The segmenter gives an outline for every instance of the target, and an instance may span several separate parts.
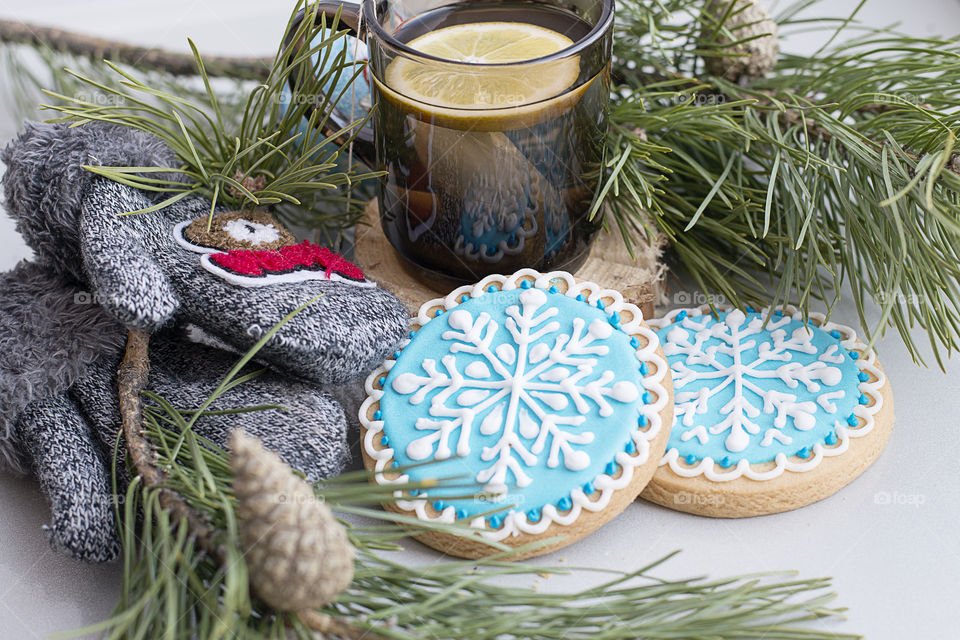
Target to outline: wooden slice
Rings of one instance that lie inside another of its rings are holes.
[[[663,245],[638,244],[632,258],[618,235],[601,230],[586,262],[575,274],[578,278],[595,282],[607,288],[619,290],[627,301],[639,306],[646,318],[653,317],[655,303],[663,297],[665,267],[660,261]],[[370,279],[390,290],[403,302],[411,314],[415,314],[424,302],[445,294],[448,290],[435,290],[412,274],[384,235],[380,223],[375,199],[366,208],[366,225],[358,225],[356,232],[354,260]]]

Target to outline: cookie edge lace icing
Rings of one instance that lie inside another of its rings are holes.
[[[864,422],[855,428],[850,428],[839,423],[835,427],[838,443],[828,446],[821,442],[814,443],[809,459],[788,456],[782,452],[776,454],[773,468],[766,468],[770,463],[751,463],[743,458],[729,471],[717,471],[725,468],[708,456],[703,458],[695,465],[682,464],[679,451],[676,447],[668,447],[658,466],[667,466],[677,475],[686,478],[702,476],[713,482],[728,482],[743,477],[758,481],[767,481],[779,477],[786,471],[801,473],[817,468],[824,458],[839,456],[848,450],[852,439],[865,436],[875,428],[875,417],[883,407],[883,396],[881,391],[886,382],[886,376],[877,364],[876,353],[859,340],[854,329],[848,326],[828,321],[823,313],[811,312],[806,316],[822,330],[828,332],[837,331],[844,337],[838,341],[849,352],[860,353],[855,362],[859,371],[867,373],[870,377],[867,381],[859,382],[858,389],[860,393],[872,399],[873,403],[856,405],[853,414]],[[713,313],[709,305],[696,308],[676,309],[659,318],[650,320],[646,323],[658,331],[674,323],[676,316],[683,313],[688,317],[697,317]],[[796,307],[790,305],[778,308],[769,308],[761,313],[782,312],[793,320],[803,322],[804,316]],[[716,307],[719,313],[733,311],[734,307]]]
[[[469,521],[470,526],[482,530],[482,536],[498,541],[519,534],[541,535],[552,524],[567,526],[576,522],[584,511],[599,512],[606,508],[615,492],[629,486],[634,476],[634,470],[649,462],[651,446],[662,430],[661,411],[667,406],[669,395],[662,382],[669,369],[667,361],[657,353],[659,341],[656,331],[647,326],[639,307],[624,300],[620,292],[603,288],[596,283],[577,280],[572,274],[560,271],[541,273],[532,269],[523,269],[510,276],[490,275],[476,284],[459,287],[445,297],[431,300],[421,306],[411,325],[421,327],[434,318],[436,309],[448,311],[456,307],[466,293],[470,299],[484,295],[492,285],[499,290],[519,289],[521,281],[533,279],[533,287],[547,291],[560,280],[567,286],[564,295],[573,298],[585,293],[587,303],[594,305],[604,299],[613,300],[602,307],[607,314],[629,312],[633,317],[619,326],[628,335],[642,335],[648,343],[635,351],[638,361],[652,364],[655,371],[641,376],[643,388],[656,396],[655,402],[640,404],[640,413],[647,418],[648,424],[642,430],[639,425],[629,433],[636,452],[618,451],[613,458],[619,465],[620,477],[601,472],[592,481],[595,491],[588,496],[581,487],[571,489],[571,508],[562,514],[554,504],[542,505],[537,520],[531,520],[524,510],[504,512],[502,525],[496,529],[488,529],[485,518],[478,516]],[[365,381],[366,398],[359,409],[359,419],[365,430],[362,443],[365,453],[375,461],[374,478],[379,485],[408,484],[410,477],[404,474],[391,479],[384,472],[390,469],[394,458],[394,449],[389,446],[377,448],[385,420],[372,419],[384,394],[378,383],[388,375],[396,361],[396,357],[389,359],[371,373]],[[456,508],[449,504],[435,516],[428,512],[429,499],[404,499],[403,492],[399,490],[394,493],[397,507],[405,511],[413,511],[419,519],[432,522],[452,523],[456,521]],[[400,346],[400,352],[410,343],[408,339]]]

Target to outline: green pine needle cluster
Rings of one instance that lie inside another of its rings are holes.
[[[59,119],[78,126],[91,121],[113,123],[145,131],[164,141],[183,164],[177,168],[86,166],[88,170],[124,184],[161,195],[155,205],[129,214],[158,210],[193,194],[211,199],[211,213],[220,205],[234,208],[275,207],[287,222],[306,222],[321,228],[344,229],[356,224],[362,212],[356,201],[350,201],[349,192],[355,183],[377,174],[359,173],[341,161],[362,121],[332,131],[331,106],[338,103],[347,89],[334,91],[344,77],[348,85],[364,68],[347,60],[347,48],[334,46],[348,34],[339,27],[339,15],[329,21],[316,7],[300,0],[284,32],[289,35],[278,49],[267,78],[252,87],[238,110],[235,106],[226,113],[194,43],[190,41],[203,94],[185,94],[175,88],[157,88],[131,71],[109,61],[103,61],[114,82],[103,82],[100,74],[86,75],[69,69],[64,72],[96,94],[44,92],[58,103],[42,107],[62,113]],[[294,18],[302,8],[305,16],[294,29]]]
[[[926,331],[937,363],[960,346],[960,206],[960,162],[954,148],[960,114],[960,41],[911,38],[887,29],[858,27],[855,15],[832,21],[797,17],[817,1],[800,1],[776,15],[783,50],[790,51],[790,34],[821,30],[828,43],[812,56],[781,54],[775,69],[765,77],[738,82],[705,74],[705,59],[728,54],[700,37],[705,25],[715,26],[718,10],[704,11],[705,0],[622,0],[618,4],[611,134],[608,139],[606,198],[598,206],[629,243],[661,232],[670,240],[673,260],[706,292],[738,305],[794,302],[806,311],[812,302],[832,308],[848,284],[864,325],[871,302],[881,309],[880,323],[865,328],[874,342],[890,325],[899,332],[915,360],[924,360],[910,330],[918,326]],[[733,44],[742,43],[735,30],[724,32]],[[750,3],[738,2],[726,15],[734,14]]]
[[[714,580],[703,578],[668,580],[657,578],[654,573],[670,556],[631,572],[617,572],[505,562],[495,557],[483,560],[456,560],[414,567],[398,555],[411,536],[433,530],[474,537],[477,531],[461,525],[425,522],[376,508],[376,504],[393,500],[394,488],[371,483],[368,472],[353,472],[315,485],[316,492],[343,520],[358,555],[352,585],[322,612],[374,637],[407,640],[441,638],[472,640],[538,639],[631,640],[638,638],[709,638],[715,640],[761,637],[770,640],[821,640],[857,637],[824,630],[823,620],[842,617],[842,610],[832,606],[829,579],[799,579],[784,573],[739,576]],[[117,506],[122,542],[123,581],[120,602],[111,618],[68,635],[98,634],[112,640],[144,638],[163,640],[313,638],[312,632],[297,615],[270,610],[250,594],[250,579],[241,546],[228,452],[193,432],[193,424],[204,419],[214,399],[229,400],[230,390],[261,373],[244,368],[284,323],[278,324],[236,365],[201,408],[179,409],[154,393],[145,392],[143,432],[156,450],[156,464],[168,477],[163,486],[144,487],[136,475]],[[216,533],[221,563],[199,548],[186,521],[178,521],[160,500],[162,490],[174,490]],[[552,593],[508,584],[544,574],[578,573],[586,584],[599,579],[601,583],[572,593]],[[279,410],[276,406],[244,407],[215,413]],[[115,455],[114,467],[125,462]],[[457,486],[452,478],[443,486]]]

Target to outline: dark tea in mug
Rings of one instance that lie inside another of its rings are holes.
[[[563,52],[590,34],[593,26],[573,11],[557,5],[526,2],[476,2],[444,6],[418,14],[398,26],[391,36],[419,55],[382,55],[374,61],[377,108],[374,125],[378,168],[387,171],[380,192],[381,222],[388,238],[403,258],[441,282],[472,282],[491,273],[508,273],[523,267],[573,270],[584,260],[597,225],[586,218],[597,189],[603,155],[609,87],[609,37],[572,54]]]

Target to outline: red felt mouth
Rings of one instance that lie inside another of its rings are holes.
[[[304,241],[301,244],[286,246],[276,250],[235,250],[225,253],[210,254],[209,259],[223,269],[238,275],[250,277],[262,277],[299,271],[324,271],[327,278],[334,274],[351,280],[362,281],[366,278],[360,268],[326,248]]]

